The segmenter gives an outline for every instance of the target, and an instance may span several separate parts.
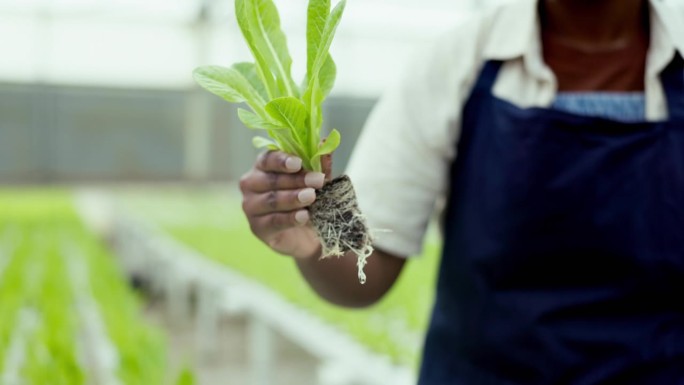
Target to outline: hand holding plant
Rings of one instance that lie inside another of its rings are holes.
[[[321,157],[332,153],[340,144],[340,133],[334,128],[324,141],[321,137],[323,119],[322,103],[333,87],[336,75],[336,67],[329,50],[346,3],[342,0],[331,10],[330,0],[310,0],[308,6],[307,29],[307,72],[300,88],[291,77],[292,58],[289,53],[285,36],[280,27],[279,14],[272,0],[235,0],[235,8],[238,24],[254,58],[255,63],[238,63],[228,68],[216,66],[201,67],[195,70],[194,77],[198,84],[231,103],[246,103],[252,111],[238,108],[238,117],[248,128],[265,131],[267,137],[257,136],[252,140],[255,147],[281,151],[301,158],[303,170],[322,172]],[[366,280],[363,271],[366,257],[372,253],[371,238],[364,218],[358,208],[352,184],[347,176],[342,176],[326,184],[316,192],[317,199],[309,208],[311,222],[321,242],[323,257],[334,255],[340,256],[350,251],[358,255],[359,278],[362,283]]]

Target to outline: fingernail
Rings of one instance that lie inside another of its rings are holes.
[[[300,170],[302,165],[302,161],[300,158],[294,157],[288,157],[285,163],[286,168],[290,171],[298,171]]]
[[[301,203],[306,204],[312,203],[315,199],[315,190],[312,188],[308,188],[301,190],[298,194],[298,199]]]
[[[295,213],[295,219],[297,223],[301,224],[305,224],[309,219],[309,214],[307,210],[302,210]]]
[[[310,172],[306,174],[304,179],[306,186],[314,188],[322,188],[324,183],[325,175],[325,174],[318,172]]]

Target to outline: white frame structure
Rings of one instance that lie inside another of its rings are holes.
[[[117,210],[104,195],[84,193],[77,200],[79,210],[86,224],[112,241],[114,252],[119,258],[124,270],[141,274],[151,283],[152,291],[166,301],[169,319],[177,323],[187,322],[192,314],[191,297],[196,299],[196,344],[201,355],[210,356],[216,351],[219,322],[222,316],[242,316],[248,321],[247,348],[251,385],[271,385],[276,383],[274,370],[276,358],[273,342],[273,333],[278,333],[297,345],[317,359],[319,365],[317,371],[318,385],[413,385],[417,380],[413,369],[393,364],[388,357],[374,353],[348,335],[301,308],[290,303],[275,292],[224,265],[214,261],[189,248],[147,223],[132,218]]]

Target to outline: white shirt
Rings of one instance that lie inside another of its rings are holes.
[[[460,129],[461,111],[484,62],[488,60],[505,60],[494,86],[494,95],[522,107],[550,107],[556,95],[557,85],[554,74],[544,63],[541,51],[540,32],[536,0],[520,0],[505,4],[486,14],[478,15],[453,29],[425,49],[408,68],[401,80],[387,91],[375,106],[358,141],[347,170],[355,186],[360,206],[372,229],[380,230],[374,243],[376,247],[399,256],[410,256],[420,253],[425,232],[437,202],[446,196],[449,180],[448,171],[456,155],[455,151]],[[666,119],[667,105],[658,75],[674,57],[676,50],[684,55],[684,8],[659,0],[651,0],[651,41],[647,58],[645,80],[646,118],[652,121]]]

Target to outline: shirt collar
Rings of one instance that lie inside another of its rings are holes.
[[[517,58],[523,56],[530,46],[533,41],[537,39],[537,26],[538,21],[537,4],[537,0],[522,0],[506,3],[494,9],[487,19],[490,24],[489,34],[486,38],[483,54],[486,59],[497,60],[508,60]]]
[[[651,14],[651,21],[653,33],[657,32],[653,29],[660,28],[662,31],[662,40],[670,40],[661,42],[653,41],[657,44],[662,44],[665,48],[676,49],[684,57],[684,7],[675,4],[671,1],[669,2],[661,0],[650,0],[652,16]]]
[[[488,19],[490,26],[483,52],[485,59],[498,60],[509,60],[523,57],[532,50],[539,50],[541,46],[539,42],[539,21],[537,9],[538,0],[520,0],[507,3],[495,9]],[[652,49],[657,49],[672,55],[675,48],[684,57],[684,7],[669,4],[663,0],[650,0],[652,32]]]

